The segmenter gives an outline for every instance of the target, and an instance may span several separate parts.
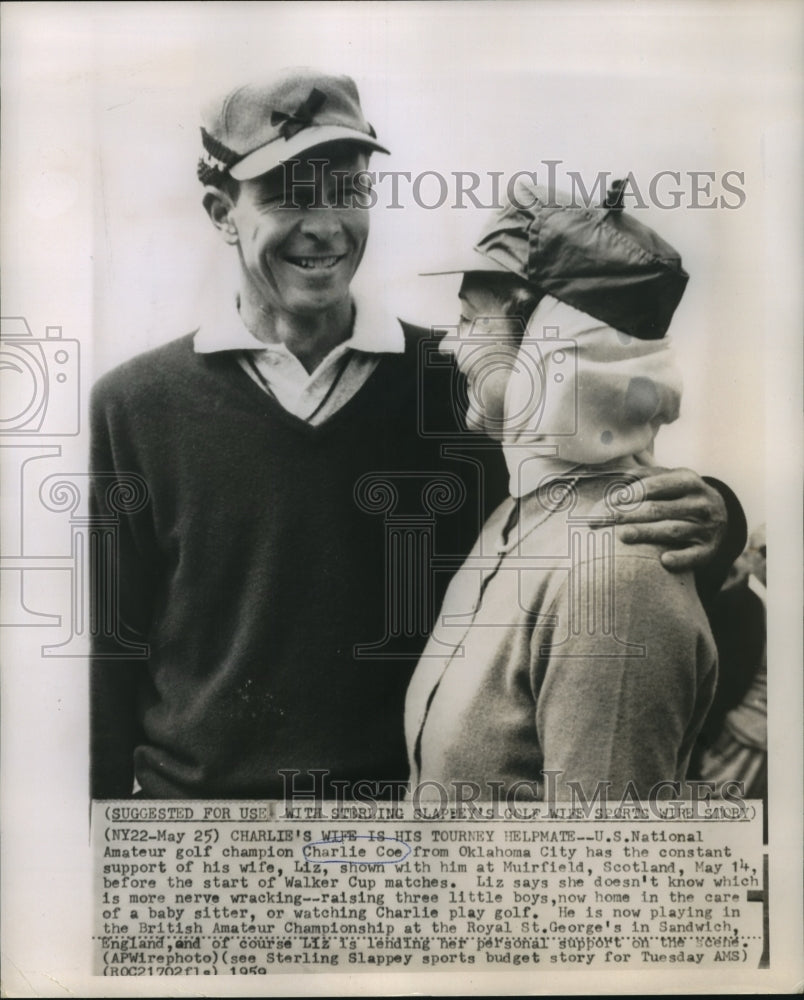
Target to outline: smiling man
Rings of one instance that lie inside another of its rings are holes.
[[[408,775],[402,722],[405,691],[448,576],[472,545],[487,513],[506,493],[506,473],[498,452],[444,453],[441,437],[423,431],[422,416],[454,441],[465,428],[448,366],[420,366],[422,331],[403,325],[376,300],[356,298],[349,287],[367,246],[366,169],[371,153],[384,150],[362,112],[353,80],[295,69],[260,85],[240,87],[208,107],[202,120],[203,155],[198,168],[207,216],[238,261],[238,282],[208,304],[199,330],[128,362],[98,381],[92,399],[92,512],[97,524],[115,527],[116,545],[94,567],[95,628],[92,670],[92,792],[94,797],[280,798],[292,794],[386,797]],[[662,479],[646,507],[644,531],[706,561],[720,542],[724,503],[693,473]],[[727,564],[743,544],[739,523],[721,556]],[[396,558],[402,577],[391,578],[388,565]]]
[[[230,193],[210,187],[204,195],[205,208],[226,242],[238,248],[241,270],[238,310],[244,326],[265,344],[283,344],[310,372],[351,332],[353,307],[348,288],[364,253],[369,230],[368,213],[361,203],[356,180],[365,175],[369,155],[352,141],[322,145],[315,160],[291,161],[287,170],[273,171],[256,178],[245,179]]]

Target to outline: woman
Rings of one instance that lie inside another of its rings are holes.
[[[537,189],[520,187],[518,200],[502,210],[476,246],[475,262],[463,268],[461,334],[444,341],[467,380],[470,425],[501,441],[510,475],[511,497],[489,518],[475,547],[453,581],[407,694],[406,725],[412,787],[433,782],[458,798],[459,781],[479,785],[480,797],[568,797],[575,791],[590,799],[602,782],[609,800],[624,796],[647,798],[660,782],[684,780],[692,746],[712,697],[716,676],[715,646],[691,574],[667,572],[653,546],[625,546],[615,538],[611,517],[620,506],[640,502],[636,469],[649,462],[657,429],[679,416],[680,382],[665,332],[688,279],[675,252],[650,230],[611,207],[586,211]]]

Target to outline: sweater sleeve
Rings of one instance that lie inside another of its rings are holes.
[[[700,597],[708,613],[712,602],[726,579],[729,569],[745,547],[747,539],[747,524],[744,512],[739,499],[729,486],[718,480],[710,477],[703,477],[705,482],[719,492],[726,506],[727,520],[725,537],[710,562],[696,570],[696,583]]]
[[[138,505],[147,507],[147,490],[134,504],[124,502],[137,493],[137,487],[142,481],[121,449],[115,445],[114,407],[97,386],[91,399],[90,489],[89,497],[90,521],[95,542],[90,568],[90,598],[93,611],[90,670],[90,785],[92,798],[124,798],[132,795],[134,778],[133,749],[141,741],[138,703],[140,675],[147,670],[147,643],[150,615],[149,600],[154,584],[149,560],[144,557],[134,524]]]
[[[567,625],[573,612],[570,586],[564,583],[550,610],[557,624],[549,630],[535,629],[533,638],[532,679],[536,701],[536,727],[544,756],[543,771],[558,771],[556,793],[559,798],[571,797],[569,782],[578,782],[585,799],[592,800],[599,782],[609,782],[608,799],[621,798],[630,784],[643,799],[659,781],[677,779],[710,701],[715,679],[715,660],[712,641],[695,594],[692,576],[669,574],[655,558],[618,556],[614,598],[614,632],[618,639],[637,645],[619,647],[583,627],[569,635]]]

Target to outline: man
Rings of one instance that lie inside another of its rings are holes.
[[[745,798],[763,798],[766,808],[764,819],[767,835],[767,658],[766,531],[763,524],[750,534],[746,550],[735,563],[724,587],[711,603],[710,618],[718,651],[719,673],[715,698],[699,738],[697,773],[701,780],[712,781],[720,791],[727,782],[743,782]]]
[[[197,332],[132,360],[99,380],[93,395],[93,517],[117,527],[115,559],[97,563],[93,593],[114,622],[94,639],[92,689],[92,796],[206,797],[386,796],[407,774],[402,718],[405,690],[450,571],[458,566],[505,487],[505,470],[496,452],[441,448],[441,435],[461,439],[462,418],[453,405],[452,372],[420,364],[423,331],[376,318],[378,304],[353,300],[349,289],[369,237],[363,172],[373,151],[384,151],[364,117],[353,81],[295,69],[259,86],[240,87],[207,110],[202,131],[204,206],[217,232],[238,257],[239,287],[209,310]],[[677,562],[710,557],[721,538],[725,502],[693,474],[664,474],[649,480],[641,538],[675,540]],[[144,487],[147,503],[119,503],[119,488],[128,482]],[[722,554],[726,565],[743,544],[738,523],[736,542]]]

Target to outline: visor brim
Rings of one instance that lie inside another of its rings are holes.
[[[250,153],[232,167],[229,172],[234,179],[239,181],[252,179],[262,175],[318,146],[332,142],[347,141],[358,143],[374,151],[389,153],[389,151],[368,134],[343,126],[329,125],[327,126],[311,126],[302,130],[287,140],[278,138]]]
[[[511,270],[482,253],[473,248],[460,257],[456,257],[440,266],[435,265],[424,271],[418,272],[419,276],[434,276],[478,272],[513,274]]]

